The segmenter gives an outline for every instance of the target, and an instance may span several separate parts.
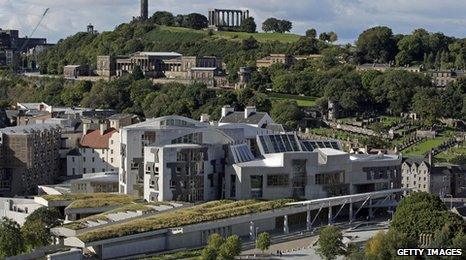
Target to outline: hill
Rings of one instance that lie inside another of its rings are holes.
[[[240,66],[255,64],[256,59],[272,53],[283,53],[306,54],[301,52],[308,50],[313,53],[319,52],[328,45],[318,40],[301,40],[306,38],[293,34],[263,33],[223,32],[216,32],[210,33],[206,30],[197,30],[179,27],[160,26],[148,21],[133,21],[129,23],[122,24],[113,31],[92,34],[81,32],[59,41],[57,45],[49,49],[39,57],[38,63],[42,73],[53,74],[61,74],[65,65],[74,64],[86,64],[95,69],[97,55],[127,55],[139,51],[174,51],[186,55],[207,56],[214,55],[223,58],[227,65],[228,69],[236,70]],[[256,40],[246,41],[252,36]]]

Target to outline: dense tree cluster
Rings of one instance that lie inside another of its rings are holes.
[[[413,111],[426,120],[432,122],[441,117],[462,119],[466,117],[466,109],[464,105],[466,98],[466,79],[462,78],[443,89],[434,88],[429,77],[422,74],[399,70],[390,70],[384,73],[376,71],[357,72],[353,66],[339,65],[339,60],[331,57],[346,55],[342,48],[327,48],[323,53],[323,57],[317,61],[299,61],[289,69],[280,64],[253,73],[252,81],[250,85],[254,89],[262,91],[270,89],[275,92],[289,94],[302,95],[317,97],[338,102],[343,109],[349,114],[360,114],[369,111],[374,114],[397,114]],[[333,53],[334,49],[339,53]]]
[[[466,39],[458,39],[447,36],[441,33],[430,33],[423,29],[416,29],[409,35],[394,35],[390,28],[383,26],[377,26],[369,29],[360,34],[356,44],[357,49],[356,54],[357,61],[361,63],[366,62],[377,62],[381,63],[396,62],[398,66],[418,65],[422,65],[427,69],[466,69]]]

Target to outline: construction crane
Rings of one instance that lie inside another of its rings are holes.
[[[43,20],[46,16],[49,11],[50,8],[46,8],[46,9],[40,19],[36,26],[35,26],[33,30],[26,40],[25,40],[23,44],[19,50],[19,52],[22,52],[25,47],[26,47],[29,42],[30,38],[32,38],[32,37],[42,22]]]

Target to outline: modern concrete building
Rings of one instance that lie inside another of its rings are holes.
[[[59,152],[61,143],[61,130],[58,125],[46,124],[37,124],[24,126],[4,128],[0,130],[0,196],[15,196],[36,194],[38,185],[45,184],[52,184],[58,175],[59,164],[60,156]]]
[[[324,141],[300,140],[293,134],[257,135],[257,143],[262,156],[258,158],[254,157],[248,147],[243,145],[230,146],[231,155],[228,161],[225,178],[225,198],[236,199],[276,199],[280,198],[315,199],[384,190],[401,187],[401,156],[377,155],[354,155],[341,151],[341,145],[335,141]]]
[[[245,241],[253,243],[259,232],[268,232],[282,237],[293,236],[292,231],[310,232],[317,226],[331,224],[335,222],[351,222],[359,218],[374,217],[373,207],[388,209],[386,205],[380,202],[389,201],[391,206],[397,204],[396,198],[405,190],[399,189],[391,189],[382,191],[295,202],[288,200],[265,201],[261,200],[231,201],[227,200],[217,201],[174,209],[170,204],[168,209],[140,216],[134,214],[132,218],[118,219],[108,214],[110,221],[97,222],[83,220],[67,224],[52,229],[52,233],[66,246],[84,249],[96,258],[103,259],[136,258],[141,256],[177,250],[193,249],[205,246],[211,233],[226,237],[232,235],[238,235]]]
[[[73,193],[118,193],[118,172],[100,172],[98,173],[93,173],[83,174],[83,177],[79,179],[75,179],[70,181],[71,186],[70,192]]]
[[[34,199],[18,198],[0,198],[0,219],[4,217],[11,219],[15,221],[22,226],[26,220],[26,218],[36,210],[44,206],[35,202]]]
[[[273,199],[293,197],[307,199],[311,199],[384,190],[401,187],[401,157],[397,155],[351,155],[342,151],[339,142],[331,140],[320,141],[308,140],[299,140],[295,134],[285,134],[282,127],[268,127],[275,124],[268,114],[257,112],[251,107],[241,112],[236,112],[224,106],[222,118],[217,126],[178,116],[162,117],[126,127],[121,130],[121,146],[120,193],[144,195],[147,201],[168,201],[175,200],[192,202],[207,201],[223,198],[240,199],[260,198],[265,199]]]
[[[149,119],[145,122],[122,128],[121,133],[121,163],[119,171],[120,175],[120,193],[143,195],[148,201],[159,200],[174,200],[199,201],[215,199],[220,188],[219,177],[223,172],[222,160],[224,156],[224,146],[234,142],[234,139],[209,124],[178,116],[170,116],[153,119]],[[188,192],[188,187],[192,187],[192,192]],[[183,190],[183,194],[179,193]]]

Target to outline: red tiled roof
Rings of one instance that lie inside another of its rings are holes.
[[[118,131],[114,128],[110,128],[104,132],[104,135],[101,135],[99,129],[90,131],[82,138],[80,143],[81,147],[91,148],[96,149],[105,149],[109,148],[109,140],[113,134],[114,133]]]

